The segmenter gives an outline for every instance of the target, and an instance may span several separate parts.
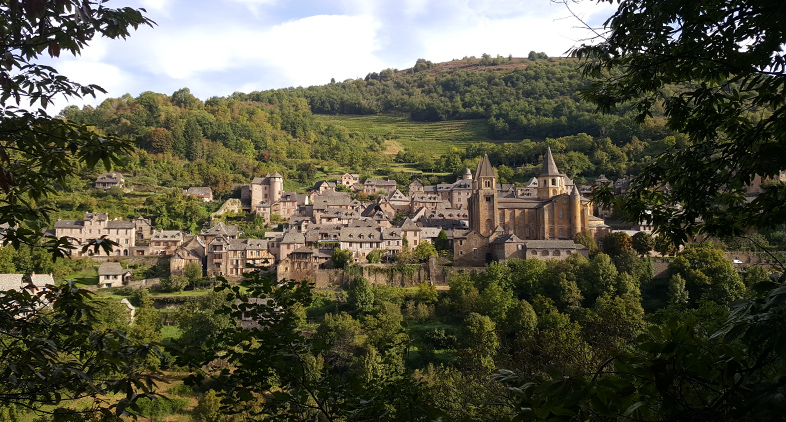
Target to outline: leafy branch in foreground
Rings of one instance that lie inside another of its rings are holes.
[[[652,116],[654,110],[662,107],[670,129],[688,135],[691,142],[686,147],[672,149],[659,156],[632,181],[627,192],[616,200],[608,189],[596,197],[602,202],[611,203],[637,221],[652,221],[659,233],[670,236],[677,245],[700,233],[722,236],[742,236],[747,228],[771,228],[786,223],[786,183],[779,179],[786,168],[782,157],[786,156],[786,59],[783,48],[786,43],[786,33],[782,30],[786,17],[779,2],[752,0],[715,1],[693,0],[667,3],[657,0],[626,0],[621,2],[616,13],[606,22],[596,44],[584,44],[572,51],[573,56],[583,59],[584,75],[602,78],[584,93],[603,112],[624,104],[633,107],[640,122]],[[755,199],[745,198],[746,188],[760,178],[772,180]]]
[[[117,162],[117,155],[131,150],[134,146],[115,138],[102,136],[89,127],[49,116],[45,110],[55,96],[80,97],[106,91],[95,85],[83,85],[69,80],[51,67],[36,62],[43,54],[56,58],[63,52],[78,55],[94,37],[127,38],[130,29],[153,24],[140,10],[129,8],[112,9],[104,6],[106,1],[66,0],[55,2],[4,2],[0,6],[0,83],[2,90],[0,97],[0,225],[4,226],[4,237],[17,247],[20,243],[36,245],[41,238],[40,231],[50,225],[49,216],[54,210],[47,207],[38,207],[35,202],[50,194],[69,176],[77,173],[82,165],[93,168],[100,162],[108,170]],[[66,255],[69,239],[47,237],[44,245],[56,257]],[[37,102],[40,107],[32,111],[20,107],[35,107]]]
[[[156,351],[155,345],[132,346],[123,332],[112,329],[100,330],[96,328],[98,310],[90,292],[70,285],[60,287],[48,286],[46,290],[34,294],[27,290],[1,292],[0,297],[0,376],[4,380],[0,385],[0,404],[26,408],[36,412],[63,415],[74,414],[89,415],[100,414],[107,416],[123,414],[139,397],[152,396],[156,374],[145,365],[146,356]],[[122,394],[119,400],[111,396],[116,394]]]

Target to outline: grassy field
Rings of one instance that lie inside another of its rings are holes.
[[[438,122],[414,122],[403,116],[375,115],[315,115],[316,119],[324,123],[332,123],[350,130],[370,136],[381,136],[388,139],[388,153],[394,154],[403,149],[414,152],[419,152],[437,155],[445,154],[455,148],[462,150],[469,144],[480,141],[493,142],[488,137],[488,128],[485,119],[467,120],[458,120]]]

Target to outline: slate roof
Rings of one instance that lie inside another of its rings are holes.
[[[113,183],[117,184],[122,182],[125,180],[121,173],[103,173],[96,178],[96,183]]]
[[[237,225],[227,225],[223,222],[219,222],[219,223],[211,228],[205,232],[205,234],[212,235],[220,235],[222,234],[230,236],[237,236],[239,232]]]
[[[177,230],[160,230],[158,231],[154,231],[151,239],[156,241],[167,240],[183,240],[183,233]]]
[[[476,178],[485,177],[494,177],[495,175],[487,154],[485,154],[483,159],[478,164],[476,172]]]
[[[576,243],[572,240],[528,240],[524,242],[528,249],[548,249],[552,248],[561,249],[576,249],[574,250],[588,249],[584,246]]]
[[[212,197],[212,189],[209,187],[191,187],[187,190],[187,194],[199,197],[208,198]]]
[[[105,262],[100,265],[98,271],[99,276],[110,275],[122,275],[130,272],[130,270],[122,268],[121,264],[117,262]]]
[[[116,220],[112,220],[114,221],[109,221],[106,226],[107,228],[112,229],[133,229],[136,227],[134,223],[135,222],[130,221]]]
[[[565,176],[560,173],[554,161],[552,153],[550,147],[547,147],[547,150],[540,176]]]

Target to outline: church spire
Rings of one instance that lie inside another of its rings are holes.
[[[545,157],[542,170],[540,176],[562,176],[557,167],[554,161],[550,147],[547,147],[546,157]]]
[[[483,159],[478,164],[475,176],[476,178],[485,177],[495,177],[493,169],[487,154],[485,154]]]

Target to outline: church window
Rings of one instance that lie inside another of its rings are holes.
[[[559,211],[559,218],[562,219],[563,217],[563,211],[561,208]]]
[[[487,231],[491,231],[492,229],[492,224],[491,220],[487,220],[486,223],[486,229]]]
[[[549,256],[549,252],[547,250],[543,250],[545,251],[542,251],[541,255],[544,256]]]
[[[491,182],[487,180],[485,182],[485,186],[486,188],[490,188],[490,186]]]
[[[518,246],[517,244],[517,249],[520,250],[524,249],[523,248],[523,245],[519,244]]]
[[[559,250],[555,250],[553,253],[553,256],[561,256],[561,254]]]
[[[551,184],[552,186],[556,186],[556,179],[552,178],[551,180]]]
[[[563,237],[563,230],[561,227],[559,230],[559,236],[562,237]]]
[[[554,189],[552,191],[552,196],[556,196],[557,195],[557,191],[558,190]]]
[[[499,219],[500,223],[504,223],[505,219],[505,215],[504,212],[500,212]]]
[[[485,197],[486,201],[487,202],[492,202],[492,198],[491,196],[487,196]]]

